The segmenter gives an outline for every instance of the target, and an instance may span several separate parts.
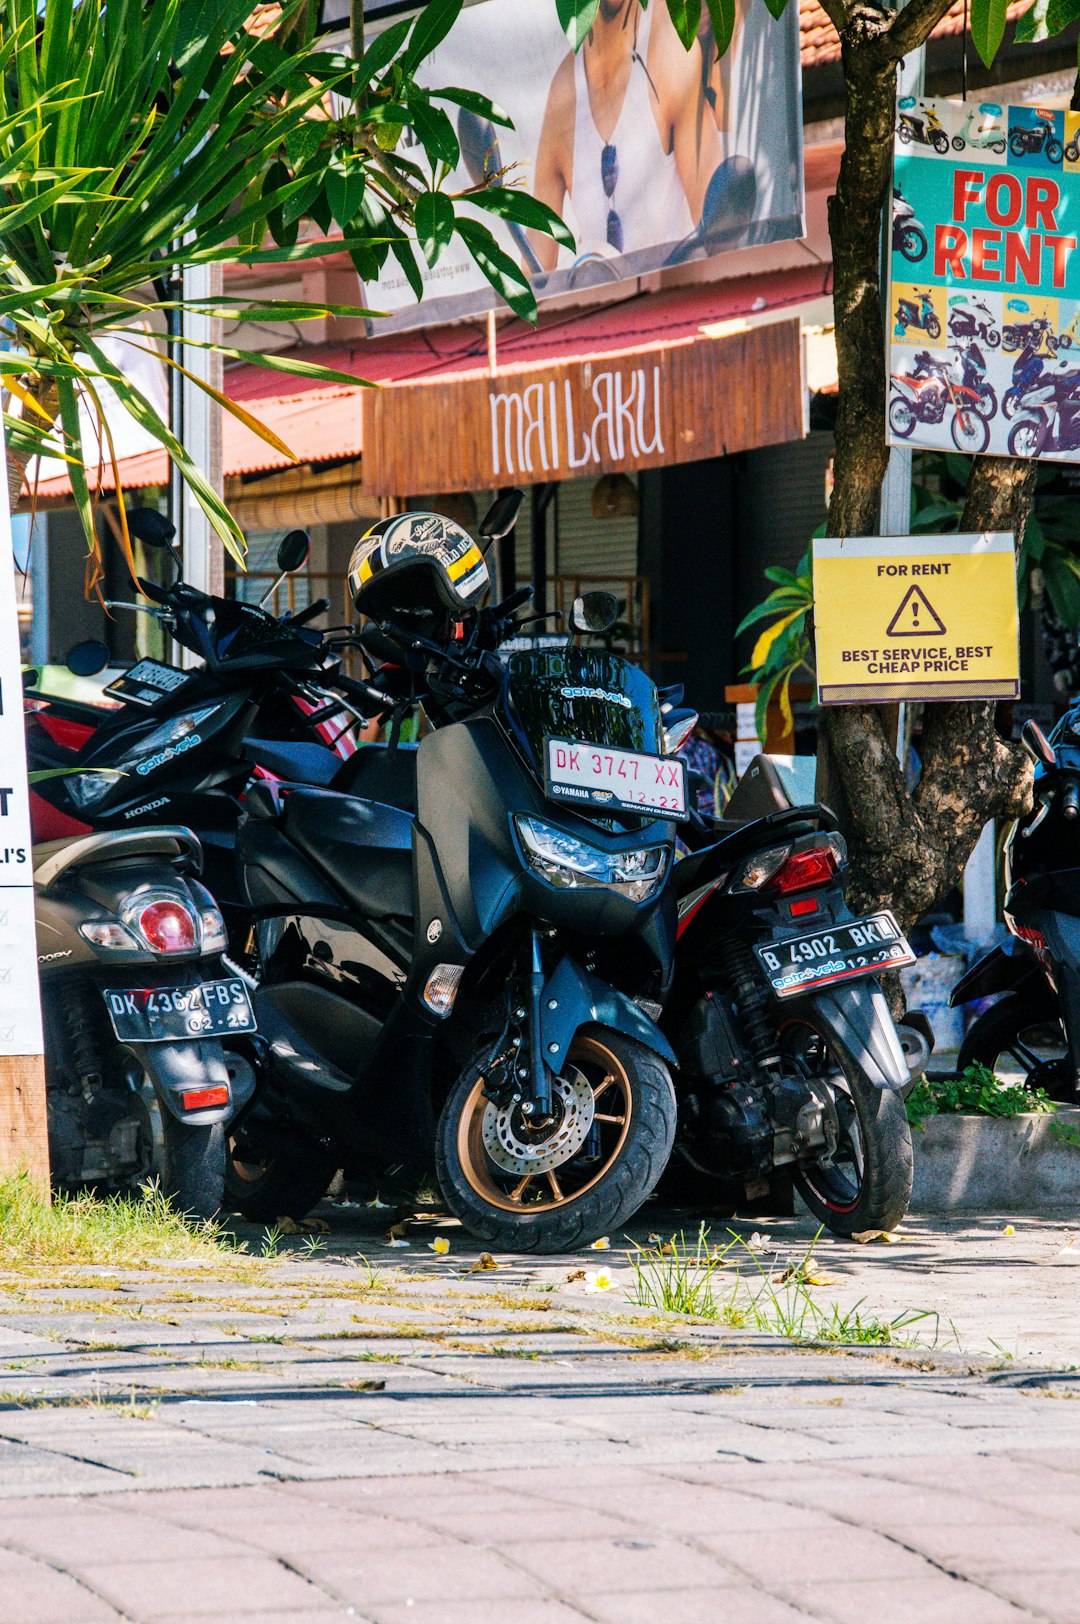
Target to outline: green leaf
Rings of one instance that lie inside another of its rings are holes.
[[[509,128],[513,127],[511,118],[499,105],[477,92],[456,87],[443,87],[429,90],[431,98],[449,101],[495,124]]]
[[[1022,550],[1030,559],[1032,563],[1037,563],[1042,559],[1047,543],[1046,537],[1042,524],[1033,512],[1028,516],[1024,528]]]
[[[455,222],[454,206],[444,192],[428,191],[422,194],[415,205],[414,224],[420,246],[429,267],[433,267],[453,237]]]
[[[402,236],[390,240],[390,250],[404,273],[418,301],[422,299],[424,290],[422,274],[417,263],[411,246],[407,239]]]
[[[696,38],[701,15],[701,0],[667,0],[668,11],[676,31],[685,49],[689,49]]]
[[[706,0],[718,57],[723,57],[730,45],[734,30],[736,12],[734,0]]]
[[[766,7],[772,16],[778,20],[783,14],[788,4],[788,0],[765,0]]]
[[[1049,0],[1046,10],[1046,30],[1048,34],[1055,35],[1061,32],[1080,16],[1080,0]]]
[[[1065,561],[1061,555],[1055,553],[1044,556],[1042,567],[1048,595],[1055,612],[1064,625],[1070,630],[1080,625],[1080,583],[1075,572]]]
[[[478,222],[464,219],[459,216],[457,222],[458,233],[466,244],[475,261],[493,288],[522,319],[535,323],[538,315],[535,296],[521,267],[499,247],[489,230]]]
[[[591,29],[599,7],[599,0],[556,0],[556,8],[559,21],[575,53],[579,50]]]
[[[576,248],[575,239],[569,229],[553,209],[524,192],[508,187],[487,187],[468,194],[465,201],[500,217],[550,236],[573,253]]]
[[[408,119],[428,157],[440,160],[452,168],[456,166],[460,157],[460,149],[454,126],[443,109],[432,107],[426,100],[410,99],[408,110]]]
[[[1049,31],[1046,24],[1046,17],[1048,6],[1048,0],[1035,0],[1035,3],[1017,21],[1014,33],[1014,42],[1019,44],[1040,41],[1046,38]]]
[[[412,26],[412,18],[404,18],[394,23],[375,37],[372,43],[365,51],[354,73],[353,80],[353,91],[357,95],[390,65],[399,52]]]
[[[1007,12],[1007,0],[971,0],[970,22],[972,39],[983,62],[989,68],[992,64],[1003,39]]]
[[[361,208],[366,184],[364,170],[360,165],[344,165],[334,164],[327,171],[325,185],[327,202],[333,218],[343,231],[349,226]]]
[[[413,74],[421,61],[431,53],[446,36],[456,20],[462,8],[463,0],[429,0],[416,18],[408,45],[401,59],[401,69],[407,75]]]

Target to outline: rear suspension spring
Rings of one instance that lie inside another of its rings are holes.
[[[743,1023],[745,1037],[755,1061],[760,1065],[776,1060],[777,1053],[775,1022],[770,994],[761,984],[750,947],[735,935],[725,935],[715,942],[715,951],[719,968],[729,984]]]
[[[69,1047],[70,1062],[84,1092],[101,1084],[103,1071],[101,1054],[98,1040],[95,1003],[92,988],[84,982],[75,982],[65,989],[66,995],[62,1001],[62,1014]]]

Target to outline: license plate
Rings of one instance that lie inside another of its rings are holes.
[[[240,978],[229,978],[192,987],[174,988],[159,987],[105,990],[103,994],[115,1035],[119,1041],[149,1042],[180,1041],[255,1031],[256,1022],[246,986]]]
[[[675,757],[662,757],[606,746],[548,738],[546,742],[546,794],[550,799],[627,811],[646,812],[676,819],[688,818],[685,763]]]
[[[755,947],[756,954],[774,991],[779,998],[791,997],[821,986],[916,962],[916,957],[890,913],[882,912],[868,917],[818,931]]]
[[[113,680],[104,690],[106,694],[130,704],[147,707],[153,704],[165,694],[171,693],[188,681],[192,673],[148,658],[139,661],[119,677]]]

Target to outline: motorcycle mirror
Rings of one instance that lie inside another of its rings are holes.
[[[1037,723],[1030,718],[1023,723],[1021,735],[1021,744],[1034,761],[1049,768],[1057,764],[1054,749]]]
[[[126,508],[127,525],[130,534],[151,549],[171,550],[176,536],[176,528],[167,517],[155,509],[147,507]]]
[[[81,677],[90,677],[99,673],[109,665],[111,656],[107,645],[98,640],[88,639],[78,643],[69,650],[65,662],[68,670],[74,675]]]
[[[288,532],[279,545],[277,552],[277,567],[281,574],[291,574],[302,568],[307,561],[310,554],[311,545],[309,533],[302,529],[295,529]]]
[[[515,488],[507,491],[498,496],[481,522],[479,532],[482,538],[489,543],[496,540],[501,540],[513,530],[524,498],[523,491]]]
[[[601,590],[587,592],[576,598],[570,613],[569,622],[572,633],[599,633],[609,630],[617,619],[619,607],[618,598],[612,593]]]

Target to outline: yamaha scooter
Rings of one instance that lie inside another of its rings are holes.
[[[918,305],[913,298],[900,297],[895,316],[895,332],[897,337],[903,337],[909,328],[924,330],[932,342],[941,336],[941,324],[933,305],[933,293],[929,290],[915,289]]]

